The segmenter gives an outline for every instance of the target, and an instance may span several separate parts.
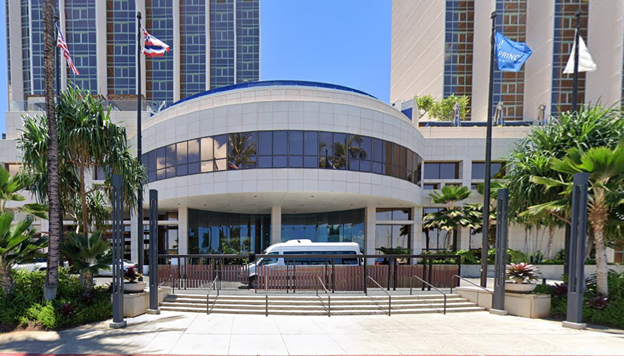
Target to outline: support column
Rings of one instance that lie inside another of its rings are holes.
[[[188,254],[188,208],[179,206],[178,209],[178,253],[182,255]]]
[[[278,243],[281,243],[281,231],[282,225],[281,220],[282,216],[282,210],[281,206],[275,206],[271,208],[271,245]]]
[[[369,206],[365,208],[365,227],[364,254],[375,254],[376,238],[376,206]],[[368,265],[374,265],[374,258],[370,258],[366,260]]]
[[[423,245],[422,236],[422,225],[423,207],[414,207],[413,210],[413,218],[414,222],[412,230],[412,242],[410,247],[412,251],[412,254],[417,254],[415,255],[421,254]]]
[[[131,217],[131,255],[131,261],[138,262],[138,248],[139,238],[138,238],[140,230],[139,228],[138,216],[135,209],[130,211]]]

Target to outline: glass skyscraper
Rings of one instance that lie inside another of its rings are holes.
[[[147,0],[140,2],[121,0],[86,1],[82,0],[64,0],[59,13],[59,26],[63,32],[79,75],[73,75],[62,58],[61,81],[63,88],[71,82],[90,92],[115,100],[132,99],[137,94],[137,11],[142,13],[141,23],[147,31],[171,47],[164,57],[145,58],[141,66],[142,94],[145,99],[166,105],[207,90],[234,84],[259,80],[259,0]],[[5,0],[7,38],[8,88],[11,101],[28,101],[30,97],[44,95],[43,50],[43,0]]]

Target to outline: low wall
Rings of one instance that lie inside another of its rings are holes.
[[[562,280],[563,270],[563,265],[536,265],[540,271],[542,278],[546,278],[550,280]],[[469,278],[479,278],[481,271],[481,265],[461,265],[461,276]],[[585,265],[585,276],[589,276],[596,273],[596,265]],[[608,268],[620,273],[624,271],[624,265],[609,265]],[[488,277],[494,277],[494,265],[488,265]]]
[[[124,293],[123,300],[123,311],[124,317],[134,317],[146,313],[148,309],[149,305],[149,292],[147,291],[137,293]],[[160,304],[169,293],[171,289],[164,287],[160,287],[158,291],[158,301]]]
[[[542,318],[550,316],[551,300],[551,296],[544,294],[517,293],[505,292],[505,310],[511,315],[519,316],[529,318]],[[491,310],[492,304],[492,294],[476,287],[458,287],[456,290],[459,295],[480,306]]]

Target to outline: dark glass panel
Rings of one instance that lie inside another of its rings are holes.
[[[186,164],[188,161],[188,145],[186,141],[184,142],[178,143],[176,146],[176,150],[177,156],[176,163],[177,165]]]
[[[297,155],[303,155],[303,147],[304,141],[303,132],[301,131],[289,131],[289,154],[290,156]]]
[[[188,162],[198,162],[200,159],[200,140],[198,139],[194,139],[196,140],[192,140],[188,141]]]
[[[272,157],[270,156],[260,156],[258,159],[258,168],[272,168]]]
[[[383,157],[385,156],[384,147],[383,141],[379,139],[373,138],[372,141],[372,160],[376,162],[383,162]]]
[[[392,172],[392,143],[388,141],[384,141],[384,155],[383,159],[384,169],[384,174],[388,176],[390,176]]]
[[[439,163],[425,163],[424,166],[424,178],[427,179],[438,179],[440,178],[440,174]]]
[[[177,145],[173,144],[166,147],[166,167],[174,167],[176,164],[176,146]]]
[[[273,168],[286,168],[287,166],[287,156],[273,156]]]
[[[157,180],[161,180],[166,178],[166,173],[165,169],[161,169],[157,171]]]
[[[214,170],[214,160],[209,160],[211,161],[202,161],[201,164],[201,172],[204,173],[209,172],[213,172]]]
[[[331,147],[333,143],[333,137],[332,133],[328,132],[319,132],[318,136],[319,138],[319,142],[318,146],[319,150],[319,155],[323,157],[324,156],[330,156],[331,154]]]
[[[188,165],[186,164],[182,164],[184,165],[179,165],[177,166],[177,170],[176,172],[177,176],[184,176],[188,174]]]
[[[472,176],[471,174],[472,179],[484,179],[485,175],[485,164],[483,163],[479,163],[473,162],[472,165]]]
[[[189,175],[196,174],[200,172],[200,164],[199,162],[195,162],[193,163],[189,163],[188,166],[188,173]]]
[[[273,140],[271,131],[262,131],[258,133],[258,151],[259,155],[271,155],[272,153],[272,144]]]
[[[154,182],[156,179],[157,175],[156,171],[155,171],[148,173],[148,181],[150,182]]]
[[[381,163],[377,162],[373,162],[371,163],[372,167],[372,171],[373,173],[382,174],[384,173],[383,169],[383,165]]]
[[[361,160],[360,163],[359,171],[364,172],[370,172],[371,170],[371,162],[367,160]]]
[[[274,131],[273,134],[273,155],[284,155],[288,154],[288,141],[287,136],[288,132],[286,131]]]
[[[440,178],[443,179],[457,179],[458,177],[457,167],[458,167],[457,163],[441,163],[439,164],[440,170]]]
[[[148,153],[149,159],[149,164],[148,171],[151,172],[155,172],[157,168],[157,159],[156,154],[157,150],[154,150]]]
[[[176,173],[176,168],[174,167],[168,167],[170,168],[166,168],[166,178],[171,178],[175,177]]]
[[[304,159],[304,167],[307,168],[318,168],[319,164],[318,157],[316,156],[305,156]]]
[[[302,168],[303,166],[303,157],[301,156],[292,156],[292,154],[289,158],[289,164],[288,166],[292,168]]]
[[[247,132],[243,133],[229,134],[228,159],[230,168],[237,167],[236,169],[242,169],[255,168],[257,160],[257,149],[256,132]]]
[[[304,154],[307,156],[317,156],[318,154],[318,140],[319,142],[318,133],[315,131],[305,131],[304,134]]]

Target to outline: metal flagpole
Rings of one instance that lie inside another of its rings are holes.
[[[492,27],[491,34],[491,49],[490,66],[489,89],[488,103],[486,141],[485,164],[484,189],[483,219],[482,236],[481,271],[481,278],[480,283],[482,287],[487,287],[487,269],[488,245],[490,193],[491,167],[492,125],[493,84],[495,51],[495,25],[496,11],[491,14]]]
[[[55,67],[56,93],[56,97],[57,105],[60,101],[60,86],[61,88],[60,80],[61,82],[60,75],[61,71],[60,48],[56,45],[55,54],[55,59],[56,63]],[[63,243],[64,238],[63,237],[64,233],[63,220],[64,215],[62,205],[61,203],[59,206],[59,222],[60,230],[59,243]],[[55,39],[58,45],[58,37],[60,29],[58,8],[56,9],[55,18],[55,22],[57,31]],[[62,255],[59,259],[59,266],[63,268],[63,260]]]
[[[137,89],[137,152],[137,159],[139,164],[142,165],[142,134],[141,101],[141,42],[141,12],[137,12]],[[138,194],[137,211],[138,225],[138,272],[142,274],[143,272],[144,258],[144,237],[143,214],[143,187],[141,182]],[[142,277],[138,280],[143,281]]]
[[[578,80],[579,58],[580,36],[580,23],[581,11],[580,9],[575,13],[576,19],[575,43],[574,60],[573,88],[572,107],[572,112],[575,113],[577,112],[578,90]]]

